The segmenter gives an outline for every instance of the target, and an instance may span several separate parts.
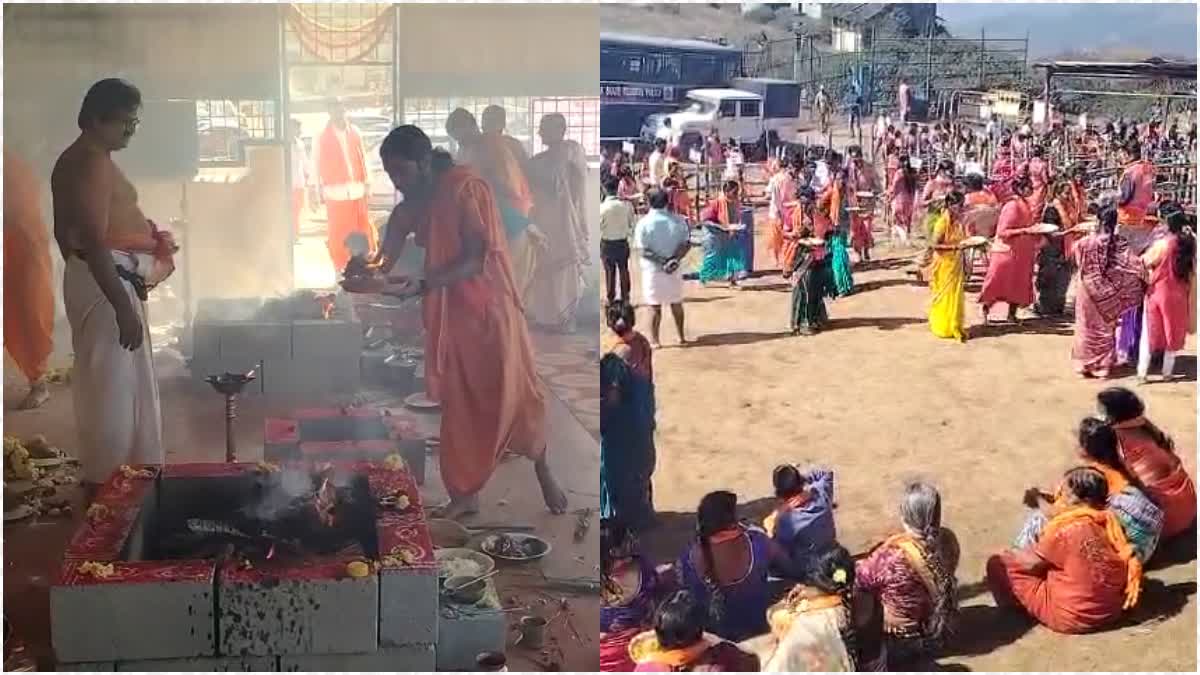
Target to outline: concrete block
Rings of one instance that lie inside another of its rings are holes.
[[[192,349],[191,354],[193,359],[208,361],[214,360],[220,356],[220,328],[218,324],[197,322],[193,324]]]
[[[226,323],[236,320],[246,320],[254,316],[263,306],[262,300],[255,298],[206,298],[198,301],[195,317],[195,323]]]
[[[344,576],[345,560],[274,573],[269,570],[256,571],[223,570],[220,578],[218,635],[221,655],[265,656],[276,655],[357,653],[374,651],[378,646],[379,584],[377,575],[355,580]]]
[[[437,667],[438,671],[453,670],[474,670],[477,666],[475,660],[479,653],[490,651],[505,652],[507,629],[507,615],[501,612],[494,585],[489,581],[489,590],[481,607],[467,607],[446,603],[441,608],[438,623],[438,639],[436,643]]]
[[[158,581],[154,577],[162,578],[161,574],[136,571],[129,573],[143,578],[99,583],[80,581],[51,586],[50,607],[52,642],[58,660],[64,662],[85,662],[177,658],[215,655],[212,572],[210,567],[204,580],[197,574],[188,580]],[[165,567],[163,563],[117,563],[119,573],[124,575],[126,571]]]
[[[116,671],[122,672],[278,672],[278,657],[268,656],[266,657],[207,657],[188,659],[169,659],[124,661],[116,663]]]
[[[435,670],[436,664],[435,646],[431,644],[415,644],[402,647],[383,648],[373,652],[354,654],[317,654],[280,656],[279,671],[286,672],[429,672]]]
[[[300,361],[311,359],[323,359],[335,354],[352,354],[356,364],[360,357],[363,345],[363,331],[361,323],[354,321],[326,320],[297,320],[292,323],[292,357]]]
[[[278,360],[290,360],[292,356],[292,327],[290,323],[278,322],[241,322],[223,325],[220,335],[220,352],[222,359],[250,359],[254,362],[261,360],[273,361]]]
[[[331,354],[321,358],[296,359],[286,364],[286,368],[277,364],[264,375],[266,393],[295,394],[353,393],[359,389],[361,379],[357,355],[341,354]]]
[[[439,643],[439,587],[437,568],[429,569],[380,570],[380,610],[379,639],[381,647],[390,647],[421,643]]]

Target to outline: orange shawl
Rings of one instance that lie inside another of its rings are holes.
[[[498,194],[509,201],[513,208],[528,217],[533,205],[532,193],[524,171],[503,134],[485,133],[476,140],[466,160],[489,182]]]
[[[926,564],[920,548],[910,534],[902,533],[893,536],[884,542],[884,546],[893,546],[899,548],[910,565],[920,578],[928,593],[931,600],[937,599],[940,593],[932,572]]]
[[[4,347],[29,382],[36,381],[46,373],[48,360],[53,348],[52,340],[55,308],[49,235],[50,230],[41,214],[39,182],[32,168],[6,149],[4,155],[3,267],[4,271]]]
[[[1083,520],[1089,520],[1103,527],[1108,540],[1122,560],[1127,563],[1126,597],[1124,609],[1129,609],[1136,605],[1141,589],[1142,566],[1129,542],[1117,517],[1108,510],[1098,510],[1088,506],[1074,506],[1051,518],[1041,533],[1041,538],[1050,538],[1067,526]]]
[[[681,668],[691,665],[701,658],[710,648],[720,641],[713,636],[705,634],[701,640],[685,648],[668,650],[661,647],[656,636],[653,631],[647,631],[639,635],[632,640],[629,647],[630,656],[635,663],[642,664],[652,663],[674,668]]]
[[[800,494],[792,496],[786,500],[764,519],[763,526],[769,536],[774,537],[778,516],[786,510],[797,509],[801,507],[809,501],[809,494],[805,492]]]

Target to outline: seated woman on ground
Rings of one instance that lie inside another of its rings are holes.
[[[607,307],[607,324],[617,337],[617,344],[601,360],[600,374],[601,388],[601,518],[618,518],[626,525],[636,531],[643,531],[653,526],[655,519],[652,495],[652,476],[656,461],[654,440],[656,407],[653,377],[652,350],[648,340],[634,328],[635,318],[633,306],[619,298]]]
[[[772,607],[768,614],[773,649],[763,668],[763,672],[845,672],[886,670],[886,660],[883,648],[883,610],[877,599],[869,594],[855,592],[854,562],[846,548],[836,545],[813,561],[806,584],[793,588],[786,598]]]
[[[740,523],[736,514],[737,496],[731,492],[719,491],[707,494],[701,501],[697,513],[697,535],[676,564],[676,572],[680,585],[708,610],[708,630],[725,639],[737,641],[767,632],[766,612],[774,598],[768,575],[769,568],[792,570],[789,556],[761,529]]]
[[[1119,457],[1116,433],[1107,422],[1094,418],[1085,418],[1080,425],[1078,434],[1080,458],[1090,467],[1100,472],[1106,479],[1107,491],[1106,506],[1118,519],[1139,560],[1144,564],[1154,553],[1162,530],[1163,512],[1145,493],[1137,482],[1126,473]],[[1014,542],[1014,548],[1023,549],[1035,547],[1048,521],[1062,509],[1068,494],[1065,485],[1060,485],[1053,495],[1034,488],[1026,490],[1024,504],[1033,510]]]
[[[759,659],[731,643],[704,632],[706,613],[703,605],[686,590],[675,592],[660,605],[655,613],[652,631],[645,632],[634,638],[629,647],[630,657],[636,665],[635,672],[758,672]]]
[[[652,625],[657,579],[653,564],[640,554],[634,534],[622,523],[616,520],[604,519],[601,523],[601,570],[602,598],[600,628],[600,670],[606,672],[631,672],[636,665],[630,657],[629,646],[632,639]]]
[[[1078,467],[1066,473],[1063,499],[1033,547],[1006,551],[990,558],[987,564],[987,585],[999,607],[1018,608],[1052,630],[1066,634],[1085,633],[1110,625],[1120,617],[1123,610],[1135,606],[1140,592],[1142,567],[1116,516],[1106,508],[1108,488],[1104,474],[1092,467]]]
[[[774,470],[772,478],[777,504],[776,509],[763,520],[764,531],[787,553],[796,572],[805,577],[809,566],[822,554],[836,545],[836,533],[833,510],[834,475],[830,470],[815,469],[803,474],[794,465],[780,465]]]
[[[1176,453],[1173,440],[1145,417],[1145,406],[1138,396],[1128,389],[1115,387],[1102,391],[1098,396],[1099,409],[1116,432],[1120,459],[1125,471],[1141,485],[1146,493],[1164,512],[1162,535],[1164,541],[1194,530],[1197,514],[1197,497],[1194,484]]]
[[[955,573],[960,555],[959,545],[954,534],[941,526],[941,501],[939,492],[930,485],[918,482],[907,486],[900,508],[902,532],[889,538],[870,552],[856,567],[857,588],[878,597],[885,610],[884,633],[889,665],[903,665],[933,654],[941,648],[953,627],[957,612],[957,587]]]

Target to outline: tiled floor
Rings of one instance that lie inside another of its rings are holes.
[[[538,373],[557,396],[565,402],[571,413],[594,438],[599,439],[600,425],[599,379],[597,370],[599,337],[554,335],[534,331],[533,335],[535,355]]]

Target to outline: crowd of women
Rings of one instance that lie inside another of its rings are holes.
[[[1195,217],[1174,201],[1160,201],[1155,191],[1155,166],[1142,158],[1140,146],[1134,142],[1124,148],[1125,167],[1118,192],[1090,197],[1084,169],[1078,166],[1056,177],[1036,146],[1029,160],[1009,176],[994,176],[988,188],[979,175],[968,175],[961,185],[955,179],[953,165],[942,166],[924,190],[936,199],[927,204],[930,257],[919,266],[931,289],[930,327],[936,336],[966,340],[965,289],[976,259],[987,261],[979,299],[983,324],[988,324],[993,306],[1006,304],[1008,322],[1019,322],[1018,310],[1027,307],[1045,318],[1065,315],[1073,297],[1075,336],[1072,352],[1075,371],[1086,377],[1108,377],[1117,365],[1135,364],[1139,379],[1147,380],[1153,356],[1161,355],[1163,379],[1173,379],[1175,359],[1195,325]],[[905,183],[902,163],[896,183]]]
[[[738,518],[738,496],[722,490],[704,495],[697,508],[695,536],[671,563],[659,564],[641,551],[638,535],[656,528],[650,482],[653,471],[653,393],[648,348],[630,322],[630,313],[612,315],[622,346],[606,358],[601,380],[606,407],[631,406],[639,411],[641,427],[619,427],[621,447],[602,459],[602,562],[601,669],[605,671],[740,671],[793,672],[919,669],[969,636],[956,632],[960,549],[956,536],[943,524],[943,503],[936,486],[920,482],[907,485],[898,505],[894,534],[855,556],[840,544],[835,521],[835,483],[832,471],[781,465],[772,474],[775,507],[759,524]],[[980,574],[997,607],[1021,614],[1061,634],[1085,633],[1114,625],[1140,600],[1144,567],[1154,559],[1165,541],[1195,537],[1196,492],[1170,437],[1147,418],[1142,400],[1128,389],[1110,388],[1097,395],[1099,414],[1080,421],[1071,467],[1050,492],[1030,487],[1021,498],[1029,513],[1010,546],[990,557]]]

